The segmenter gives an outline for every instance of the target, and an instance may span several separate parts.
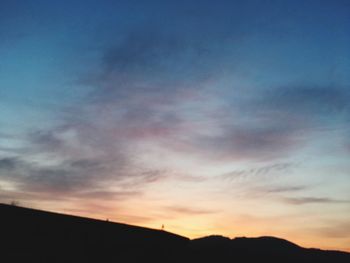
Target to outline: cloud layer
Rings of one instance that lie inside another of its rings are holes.
[[[0,201],[18,200],[26,204],[98,217],[108,217],[116,220],[156,227],[163,224],[192,236],[217,232],[229,235],[239,234],[239,230],[231,230],[233,221],[242,224],[236,228],[257,235],[267,226],[276,228],[277,234],[286,235],[292,231],[288,226],[298,224],[298,218],[305,219],[305,227],[316,228],[318,234],[337,233],[340,227],[323,226],[321,222],[342,222],[341,218],[349,216],[349,166],[350,96],[349,61],[348,6],[341,1],[317,4],[292,2],[267,4],[259,1],[224,1],[216,6],[206,0],[199,6],[194,0],[175,4],[157,1],[132,3],[125,1],[99,3],[78,1],[73,4],[22,3],[17,6],[5,1],[0,11],[0,35],[4,41],[0,45],[2,61],[0,75]],[[257,224],[250,225],[239,218],[244,214]],[[320,209],[316,218],[305,210]],[[278,218],[287,224],[279,224],[270,218]],[[320,222],[317,227],[309,222]]]

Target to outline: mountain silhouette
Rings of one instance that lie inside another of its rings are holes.
[[[247,238],[243,237],[231,239],[220,236],[210,236],[192,240],[185,237],[164,231],[105,221],[55,213],[8,205],[0,204],[0,240],[1,246],[0,262],[8,263],[27,262],[45,263],[114,262],[239,262],[309,262],[350,263],[350,253],[335,251],[325,251],[317,249],[309,249],[303,248],[286,240],[273,237]]]
[[[211,236],[207,237],[196,239],[190,241],[190,247],[192,258],[196,258],[199,262],[285,262],[283,263],[302,262],[350,262],[350,253],[338,251],[326,251],[318,249],[306,249],[286,240],[274,237],[264,236],[265,237],[250,238],[242,237],[231,239],[220,236]]]

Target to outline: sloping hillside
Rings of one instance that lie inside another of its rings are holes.
[[[1,248],[0,262],[43,262],[47,263],[56,262],[66,263],[91,262],[234,262],[312,262],[350,263],[350,253],[334,251],[324,251],[316,249],[306,249],[285,240],[273,237],[247,238],[239,238],[231,239],[219,236],[211,236],[193,240],[169,232],[98,220],[54,213],[19,207],[0,204],[0,218]]]
[[[0,262],[58,262],[62,263],[71,262],[133,262],[128,260],[135,260],[152,258],[155,260],[164,260],[164,262],[170,262],[182,251],[187,247],[188,239],[184,237],[163,231],[150,229],[128,225],[59,214],[5,205],[0,205],[1,224],[0,225],[1,241],[3,244],[1,246]],[[7,259],[2,261],[1,258]]]

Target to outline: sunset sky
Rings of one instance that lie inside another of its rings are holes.
[[[0,202],[7,203],[15,200],[24,206],[156,228],[164,224],[166,230],[193,238],[218,233],[230,237],[270,235],[284,238],[304,246],[350,251],[350,0],[235,1],[50,1],[0,0]]]

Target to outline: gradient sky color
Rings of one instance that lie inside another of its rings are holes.
[[[1,0],[0,5],[0,202],[16,201],[27,206],[157,228],[164,224],[166,229],[192,238],[212,234],[222,234],[230,237],[272,235],[288,239],[304,246],[350,251],[350,4],[347,0],[269,1],[41,1]]]

